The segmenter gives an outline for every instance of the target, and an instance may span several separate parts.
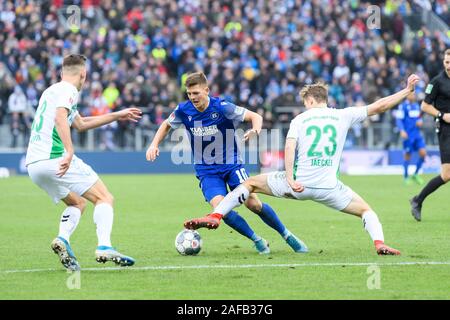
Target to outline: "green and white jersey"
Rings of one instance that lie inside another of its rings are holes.
[[[367,107],[351,107],[343,109],[319,108],[312,108],[299,115],[291,121],[290,129],[286,137],[296,139],[297,156],[294,165],[294,179],[300,182],[304,187],[331,189],[337,185],[337,173],[348,130],[354,124],[367,118]]]
[[[62,157],[65,150],[62,142],[56,130],[55,124],[56,108],[63,107],[69,110],[68,121],[70,126],[78,114],[77,105],[79,97],[79,93],[76,87],[70,83],[62,81],[51,86],[44,91],[39,101],[39,103],[31,129],[31,133],[26,158],[26,165],[39,161]]]

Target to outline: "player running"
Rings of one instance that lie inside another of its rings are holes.
[[[26,158],[28,173],[33,182],[46,191],[56,204],[61,200],[67,205],[61,216],[58,237],[52,241],[51,247],[58,256],[64,267],[73,271],[80,270],[80,266],[70,245],[70,236],[75,230],[86,205],[86,198],[95,205],[93,217],[97,228],[98,246],[95,251],[96,261],[101,262],[112,261],[121,266],[130,266],[134,264],[134,259],[120,253],[112,247],[110,238],[113,222],[113,197],[104,184],[90,166],[86,164],[74,154],[74,150],[71,139],[70,126],[80,131],[96,128],[117,120],[128,120],[136,122],[141,116],[141,111],[136,108],[130,108],[100,116],[88,117],[81,117],[77,110],[77,105],[80,91],[86,79],[85,56],[72,54],[64,58],[62,68],[62,80],[46,89],[41,96],[32,127]]]
[[[418,174],[425,160],[426,154],[425,143],[420,130],[423,124],[420,106],[416,101],[414,93],[410,93],[405,101],[404,101],[399,105],[396,116],[396,123],[403,141],[404,159],[403,165],[404,169],[404,179],[405,185],[409,185],[413,181],[420,185],[423,184],[423,179]],[[411,157],[411,153],[419,151],[419,158],[416,165],[416,169],[414,175],[410,178],[408,173],[408,169]]]
[[[250,193],[261,193],[273,196],[302,200],[312,200],[323,204],[340,211],[362,218],[364,226],[374,243],[378,255],[400,255],[400,251],[389,247],[384,244],[384,237],[381,225],[376,214],[366,202],[357,194],[337,179],[337,172],[347,133],[349,129],[354,123],[363,121],[369,116],[384,112],[396,105],[414,91],[414,86],[420,79],[415,75],[411,75],[408,79],[406,88],[394,94],[379,100],[365,107],[353,107],[342,109],[332,109],[327,107],[327,86],[323,84],[308,85],[301,90],[300,94],[307,111],[294,118],[287,136],[285,148],[285,172],[274,172],[251,177],[227,195],[214,210],[213,213],[201,218],[190,220],[184,223],[186,228],[195,229],[204,227],[214,229],[219,226],[221,218],[225,217],[234,208],[240,205],[242,201],[248,198]],[[294,162],[296,150],[297,156]]]
[[[244,141],[260,133],[262,125],[262,117],[258,114],[216,97],[210,97],[207,79],[203,73],[197,72],[189,75],[186,80],[186,89],[189,100],[179,104],[173,113],[162,123],[146,153],[147,161],[154,161],[159,154],[159,144],[167,135],[171,128],[176,129],[183,125],[190,139],[192,151],[194,158],[196,175],[200,182],[200,187],[207,202],[215,208],[228,192],[227,185],[232,190],[247,179],[248,175],[242,161],[236,142],[235,129],[240,122],[252,122],[252,129],[245,133]],[[283,225],[274,211],[268,204],[262,203],[255,194],[250,194],[244,202],[248,209],[257,214],[265,223],[278,232],[282,236],[295,252],[307,252],[307,247]],[[236,211],[231,211],[224,219],[225,223],[240,233],[253,241],[257,251],[262,254],[271,253],[267,241],[256,234],[242,217]]]

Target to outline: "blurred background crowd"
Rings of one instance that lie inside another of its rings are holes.
[[[390,0],[386,1],[340,0],[235,0],[231,1],[181,0],[140,0],[136,1],[114,0],[53,1],[1,0],[0,5],[0,127],[4,127],[0,146],[23,148],[27,143],[27,135],[41,92],[58,80],[63,57],[70,53],[81,53],[88,57],[89,78],[81,94],[79,110],[82,115],[98,115],[136,105],[144,110],[144,119],[138,123],[119,122],[96,131],[94,145],[102,149],[115,150],[145,147],[160,124],[185,97],[183,81],[189,72],[203,70],[209,79],[211,93],[264,115],[265,128],[286,128],[293,116],[300,113],[298,92],[303,85],[322,79],[329,84],[329,105],[337,108],[367,104],[402,88],[407,75],[414,72],[424,79],[417,88],[419,104],[427,82],[442,70],[442,54],[449,44],[448,26],[450,22],[449,3],[445,0]],[[368,120],[380,128],[384,139],[374,139],[376,146],[385,147],[398,142],[392,113]],[[353,129],[348,142],[351,146],[374,147],[363,134],[367,123]],[[432,28],[423,20],[425,12],[447,26],[446,32]],[[77,134],[74,139],[81,148],[88,146],[86,136]],[[80,9],[81,17],[77,19],[73,4]],[[434,143],[432,130],[426,141]],[[377,19],[376,8],[380,8],[381,19]],[[135,143],[137,133],[142,144]]]

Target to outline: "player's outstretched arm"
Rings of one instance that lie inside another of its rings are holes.
[[[79,131],[84,131],[102,126],[118,120],[126,120],[136,122],[142,117],[142,111],[138,108],[133,107],[131,108],[123,109],[123,110],[102,115],[96,116],[85,117],[77,116],[73,122],[72,126]]]
[[[67,120],[68,114],[68,109],[61,107],[56,108],[55,125],[57,132],[66,151],[63,158],[59,164],[59,168],[57,174],[58,177],[62,177],[66,173],[69,168],[74,154],[74,150],[71,138],[70,126]]]
[[[394,107],[409,95],[413,90],[414,92],[415,84],[421,79],[416,75],[414,74],[410,76],[409,75],[406,88],[392,95],[382,98],[371,104],[367,106],[368,116],[371,116],[377,114],[382,113]]]
[[[251,122],[252,124],[252,129],[248,130],[244,135],[243,141],[244,140],[245,141],[249,140],[252,136],[256,136],[261,132],[263,121],[263,117],[258,114],[249,110],[246,110],[244,118],[245,123],[246,122]]]
[[[159,154],[159,145],[164,139],[167,135],[171,128],[171,127],[166,119],[160,126],[157,131],[151,143],[146,152],[146,157],[147,161],[154,161]]]

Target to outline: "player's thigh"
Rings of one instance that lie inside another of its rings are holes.
[[[69,192],[69,193],[65,198],[61,199],[67,206],[72,206],[77,208],[80,209],[80,210],[82,214],[86,206],[86,200],[82,197],[73,192]]]
[[[110,204],[112,207],[114,200],[114,199],[112,195],[109,191],[106,186],[101,179],[98,179],[93,186],[86,191],[86,192],[82,194],[83,197],[93,203],[93,204],[106,203]]]
[[[63,177],[58,177],[57,174],[60,159],[52,159],[48,160],[40,161],[30,164],[27,169],[30,177],[33,182],[42,189],[50,196],[54,203],[58,203],[62,199],[68,196],[71,191],[69,188],[70,185],[66,184],[66,179]]]
[[[215,197],[220,196],[225,197],[227,193],[227,188],[226,183],[223,178],[218,175],[204,175],[197,178],[200,180],[199,186],[201,189],[203,194],[206,201],[210,203]]]
[[[350,202],[342,211],[341,209],[342,212],[354,215],[360,217],[364,214],[363,213],[371,209],[370,207],[364,199],[356,193],[357,192],[352,191],[352,197]]]

